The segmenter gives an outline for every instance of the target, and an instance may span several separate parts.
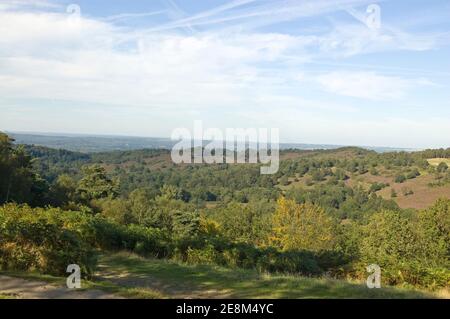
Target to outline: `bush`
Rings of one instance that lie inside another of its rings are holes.
[[[406,178],[409,179],[413,179],[419,176],[420,176],[420,172],[416,169],[412,170],[411,172],[407,173]]]
[[[0,208],[0,268],[6,270],[36,270],[55,275],[65,274],[68,264],[78,264],[81,268],[82,274],[89,275],[95,264],[95,256],[90,245],[84,241],[81,234],[83,219],[80,215],[74,212],[66,212],[56,209],[31,208],[27,206],[19,206],[15,204],[8,204]],[[69,218],[69,214],[75,215]]]
[[[51,274],[58,275],[66,274],[66,267],[70,264],[78,264],[82,270],[82,274],[90,275],[95,264],[94,248],[117,250],[127,249],[141,255],[161,258],[170,256],[173,250],[167,235],[161,230],[135,225],[126,226],[117,224],[103,218],[82,213],[50,208],[46,209],[8,204],[0,208],[0,268],[11,270],[36,270]]]
[[[395,178],[395,183],[404,183],[406,181],[406,177],[403,175],[397,175]]]
[[[367,276],[364,270],[367,265],[374,263],[381,267],[383,283],[391,285],[406,284],[430,288],[444,287],[450,285],[450,273],[448,259],[448,243],[450,224],[448,216],[450,201],[440,200],[434,207],[419,213],[419,219],[410,219],[398,212],[386,211],[373,215],[365,229],[364,238],[360,249],[361,259],[356,268],[359,269],[360,274]]]
[[[272,249],[266,249],[257,260],[257,267],[260,271],[286,273],[308,275],[318,275],[323,271],[315,258],[313,253],[305,251],[290,251],[282,252]]]
[[[113,250],[130,250],[144,256],[150,256],[158,258],[166,257],[170,255],[172,250],[169,240],[164,232],[160,230],[152,228],[136,225],[127,226],[116,224],[102,218],[93,218],[91,222],[91,226],[94,232],[93,240],[91,244],[99,248]]]
[[[202,249],[197,249],[189,247],[187,251],[187,256],[186,261],[187,263],[196,264],[221,264],[223,263],[220,255],[213,245],[212,246],[211,244]]]

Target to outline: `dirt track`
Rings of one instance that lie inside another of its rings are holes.
[[[6,276],[0,276],[0,295],[10,296],[11,298],[28,299],[121,299],[121,297],[98,290],[81,290],[69,289],[65,287],[52,285],[44,282],[29,280]]]

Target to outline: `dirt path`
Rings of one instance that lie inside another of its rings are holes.
[[[0,295],[5,295],[13,298],[26,299],[121,299],[121,297],[98,290],[77,290],[59,286],[52,285],[45,282],[36,281],[0,275]]]

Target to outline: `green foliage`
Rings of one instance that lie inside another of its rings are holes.
[[[72,212],[64,212],[59,209],[53,209],[31,208],[27,206],[20,206],[13,204],[8,204],[0,208],[0,268],[6,270],[35,270],[58,275],[65,274],[67,266],[71,264],[77,264],[82,268],[83,274],[90,274],[95,261],[93,251],[83,238],[80,221],[85,220],[81,214]]]
[[[61,174],[51,186],[50,191],[50,195],[51,201],[54,206],[64,206],[71,202],[76,202],[80,200],[77,191],[77,182],[70,176],[66,174]]]
[[[28,203],[34,206],[42,205],[45,202],[48,189],[48,185],[46,181],[40,178],[32,169],[32,162],[31,157],[27,155],[23,147],[13,147],[13,140],[6,135],[0,132],[0,204],[8,202]]]
[[[447,171],[448,170],[448,166],[447,163],[443,162],[441,162],[437,167],[436,169],[438,173],[443,173]]]
[[[405,182],[407,178],[406,179],[405,175],[400,174],[401,175],[397,175],[395,178],[395,183],[403,183]]]
[[[118,190],[117,183],[109,178],[106,173],[105,168],[99,165],[92,165],[83,167],[83,173],[84,177],[80,181],[78,185],[77,191],[83,199],[90,201],[90,200],[110,197],[113,198],[118,195]]]
[[[450,200],[441,199],[437,201],[435,205],[425,210],[419,212],[418,219],[418,228],[420,231],[420,236],[423,249],[421,254],[424,254],[423,259],[427,261],[427,264],[445,266],[445,265],[449,266],[450,248]]]
[[[296,204],[295,201],[281,197],[278,201],[276,210],[273,217],[273,230],[271,240],[274,244],[284,250],[300,249],[314,251],[328,250],[333,248],[335,242],[334,241],[335,224],[332,218],[328,217],[323,209],[317,206],[309,204]]]
[[[373,215],[370,219],[369,223],[365,226],[364,238],[361,247],[361,251],[364,261],[371,263],[375,263],[381,266],[391,265],[398,262],[400,263],[415,257],[416,251],[415,243],[417,239],[410,222],[407,218],[403,217],[399,212],[391,211],[385,211]]]
[[[371,175],[398,175],[395,179],[398,184],[416,178],[424,169],[437,176],[434,186],[443,185],[450,180],[448,169],[442,164],[435,169],[427,164],[427,155],[450,157],[447,150],[378,153],[355,148],[324,151],[293,151],[300,156],[281,161],[279,173],[269,176],[260,174],[258,165],[174,165],[167,161],[169,153],[164,150],[148,150],[84,154],[31,146],[15,147],[7,136],[0,134],[0,203],[13,201],[38,206],[53,205],[61,208],[34,208],[10,204],[0,208],[0,264],[3,269],[35,269],[45,272],[62,274],[69,263],[81,264],[85,274],[89,274],[94,264],[94,250],[128,250],[143,256],[178,259],[187,263],[210,264],[253,269],[266,272],[282,272],[312,275],[329,274],[337,276],[353,275],[366,279],[365,267],[372,262],[380,265],[385,283],[414,285],[435,288],[449,286],[449,200],[441,200],[425,211],[403,210],[392,200],[384,200],[377,192],[390,185],[372,182],[368,190],[354,183],[365,186],[368,176],[361,176],[369,171]],[[396,198],[397,192],[391,188],[391,197]],[[410,194],[409,189],[403,188],[404,195]],[[33,162],[25,149],[36,158]],[[299,187],[303,181],[307,187]],[[289,186],[292,179],[297,182]],[[35,173],[41,173],[45,180]]]
[[[271,215],[273,211],[274,205],[262,202],[246,204],[232,202],[222,207],[219,207],[213,210],[212,217],[219,223],[223,235],[231,241],[261,245],[265,243],[271,228]]]
[[[387,185],[383,183],[373,183],[370,188],[369,191],[369,193],[374,193],[379,191],[385,188],[386,186],[387,188]]]
[[[200,216],[198,211],[190,212],[186,212],[177,210],[171,214],[172,220],[172,230],[175,238],[186,238],[195,237],[199,233],[200,229]]]
[[[128,225],[135,222],[135,218],[130,207],[130,202],[121,198],[117,198],[115,199],[102,199],[95,202],[95,204],[99,206],[99,210],[101,211],[101,215],[112,221],[112,222],[124,225]]]
[[[94,246],[104,249],[115,250],[131,250],[141,255],[161,258],[169,256],[171,253],[170,237],[163,231],[147,227],[136,225],[125,226],[110,222],[104,219],[94,217],[96,218],[91,219],[90,230],[94,233],[91,242]]]
[[[409,179],[413,179],[421,175],[420,174],[420,173],[418,169],[416,168],[412,170],[406,174],[406,178]]]
[[[447,286],[450,282],[450,275],[448,259],[449,246],[448,241],[448,231],[450,226],[449,217],[449,200],[440,201],[431,209],[421,212],[417,222],[402,215],[398,212],[388,211],[381,212],[372,216],[369,222],[365,227],[360,251],[361,257],[361,265],[378,264],[382,270],[382,278],[388,284],[398,284],[405,283],[432,288]]]

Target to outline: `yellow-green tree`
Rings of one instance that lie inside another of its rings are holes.
[[[294,201],[281,197],[277,203],[277,208],[273,217],[273,226],[271,240],[272,244],[277,246],[284,250],[292,250],[297,249],[313,251],[318,251],[332,249],[335,243],[335,233],[336,225],[333,219],[320,207],[309,203],[303,204],[298,204]]]

